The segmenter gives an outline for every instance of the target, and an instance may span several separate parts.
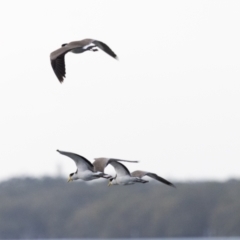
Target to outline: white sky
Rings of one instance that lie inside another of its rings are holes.
[[[75,171],[75,166],[73,161],[57,153],[56,149],[75,152],[84,156],[93,162],[93,157],[110,157],[142,161],[138,164],[127,164],[130,170],[140,169],[154,172],[165,178],[177,180],[198,180],[206,179],[223,180],[233,177],[240,178],[240,13],[240,1],[191,1],[149,1],[145,0],[93,1],[39,1],[1,1],[0,6],[1,65],[0,100],[1,117],[0,124],[0,181],[16,176],[29,175],[34,176],[55,175],[60,171],[67,177],[69,173]],[[59,83],[50,65],[49,54],[64,43],[85,38],[95,38],[108,44],[119,57],[120,61],[116,61],[101,51],[95,53],[87,52],[80,55],[66,54],[66,77],[64,84]],[[112,168],[108,167],[105,171],[112,173]]]

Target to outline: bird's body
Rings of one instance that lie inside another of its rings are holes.
[[[105,174],[101,172],[93,172],[89,170],[84,170],[86,171],[79,171],[75,172],[73,176],[72,175],[71,180],[76,180],[80,179],[85,181],[89,181],[101,178],[105,178],[109,177]]]
[[[64,79],[66,74],[65,61],[64,57],[68,52],[72,52],[76,54],[82,53],[89,50],[92,51],[98,51],[98,47],[99,48],[114,58],[117,59],[117,55],[104,43],[100,41],[92,39],[82,39],[84,40],[69,42],[71,43],[62,44],[62,47],[54,51],[50,54],[50,58],[52,67],[59,81],[62,83]]]
[[[144,183],[148,182],[148,181],[141,179],[137,177],[127,176],[117,176],[116,179],[113,179],[111,185],[131,185],[137,182]]]
[[[119,161],[128,162],[136,162],[138,161],[123,160],[119,159],[107,158],[96,158],[93,164],[83,156],[70,152],[68,152],[57,150],[60,154],[67,156],[72,159],[75,163],[77,167],[77,171],[69,175],[69,181],[77,180],[80,179],[86,181],[88,181],[100,178],[108,178],[106,179],[112,178],[112,176],[104,173],[104,170],[106,166],[110,163]]]
[[[126,166],[119,162],[111,162],[110,164],[113,166],[116,172],[116,176],[112,178],[109,179],[109,186],[112,185],[131,185],[137,182],[144,183],[149,182],[138,177],[131,176],[130,172],[129,171],[126,167]]]

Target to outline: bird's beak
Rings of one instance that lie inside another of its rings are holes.
[[[71,177],[69,177],[68,179],[68,183],[69,182],[73,181]]]
[[[110,181],[109,180],[108,187],[112,185],[112,182]]]

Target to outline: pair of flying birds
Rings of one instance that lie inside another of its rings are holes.
[[[75,163],[77,167],[76,172],[69,174],[68,182],[75,180],[82,179],[80,180],[88,181],[101,178],[104,178],[109,180],[108,186],[113,185],[130,185],[138,182],[141,183],[147,183],[148,181],[143,179],[144,176],[148,176],[169,186],[176,187],[172,183],[154,173],[138,170],[130,173],[126,166],[119,162],[126,162],[137,163],[138,161],[125,160],[110,158],[95,158],[95,161],[92,163],[84,157],[75,153],[57,150],[61,154],[66,156],[72,159]],[[116,176],[112,176],[104,173],[104,169],[106,168],[108,164],[112,165],[116,172]]]
[[[80,179],[86,181],[88,181],[100,178],[104,178],[109,179],[109,185],[128,185],[133,184],[136,182],[145,183],[149,181],[142,179],[144,176],[148,176],[165,184],[171,186],[175,187],[172,183],[154,173],[143,171],[138,170],[131,173],[129,171],[121,162],[139,162],[135,161],[124,160],[109,158],[96,158],[94,162],[92,163],[82,156],[74,153],[57,150],[60,154],[70,157],[75,163],[77,167],[76,172],[69,174],[69,181]],[[62,44],[62,47],[54,51],[50,54],[50,58],[52,67],[61,84],[66,76],[65,56],[68,52],[72,52],[76,54],[85,52],[86,51],[98,51],[98,47],[99,48],[112,57],[118,59],[117,55],[104,43],[100,41],[92,39],[83,39],[85,40],[78,41]],[[110,163],[115,169],[116,173],[115,177],[104,173],[104,168]]]

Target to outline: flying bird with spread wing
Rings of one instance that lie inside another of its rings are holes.
[[[75,41],[68,43],[62,44],[62,47],[52,52],[50,55],[51,64],[54,72],[61,84],[63,82],[65,77],[66,77],[65,56],[68,52],[71,52],[77,54],[82,53],[86,51],[94,51],[92,52],[98,51],[98,48],[102,50],[113,58],[118,59],[117,55],[111,50],[109,46],[102,42],[94,39],[84,39],[79,41]]]
[[[148,176],[167,185],[174,187],[176,187],[172,183],[154,173],[138,170],[135,171],[131,173],[129,171],[125,165],[119,162],[111,162],[110,164],[113,166],[116,172],[116,176],[111,178],[109,178],[109,182],[108,186],[115,185],[129,185],[133,184],[137,182],[142,183],[146,183],[149,181],[142,179],[144,176]]]
[[[96,158],[94,162],[92,164],[89,160],[82,156],[75,153],[57,150],[57,152],[70,158],[74,161],[77,167],[77,168],[76,172],[70,173],[69,176],[68,182],[75,180],[82,179],[80,180],[88,181],[101,178],[105,178],[109,179],[113,177],[112,176],[104,173],[104,170],[106,166],[110,163],[116,162],[120,161],[125,162],[137,163],[138,161],[125,160],[110,158]]]
[[[154,173],[145,171],[137,170],[133,172],[131,172],[131,176],[135,177],[142,178],[145,176],[151,177],[152,178],[169,186],[175,187],[176,188],[174,184],[173,184],[167,180],[161,177]]]

